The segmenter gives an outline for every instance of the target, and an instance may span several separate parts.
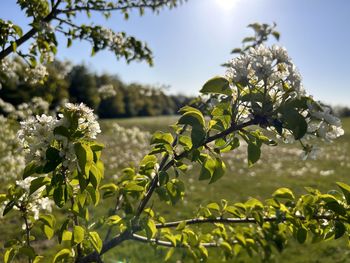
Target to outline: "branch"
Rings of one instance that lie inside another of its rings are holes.
[[[38,31],[33,26],[28,32],[18,39],[15,42],[18,48],[20,46],[34,36]],[[51,11],[43,20],[43,22],[48,22],[52,20],[57,14],[57,9],[62,0],[58,0],[54,6],[53,7]],[[13,50],[12,46],[7,47],[7,48],[0,52],[0,61],[4,59],[6,57],[13,52]]]
[[[156,239],[148,239],[147,237],[135,234],[134,233],[131,237],[132,240],[139,241],[145,243],[153,243],[161,246],[168,247],[173,247],[186,248],[186,246],[184,245],[174,246],[172,242]],[[200,243],[201,246],[208,247],[217,247],[220,245],[215,242],[210,242],[212,243]]]
[[[209,223],[215,223],[232,224],[251,223],[255,224],[259,222],[254,218],[227,218],[218,217],[214,218],[198,218],[182,220],[164,223],[165,224],[156,224],[156,229],[167,228],[176,227],[180,224],[186,221],[186,225],[202,224]],[[263,217],[263,221],[266,222],[277,222],[275,221],[282,222],[287,221],[287,218],[281,217],[283,218],[273,216],[271,217]],[[317,215],[311,218],[318,220],[322,219],[331,220],[335,218],[331,215],[327,214],[322,214],[324,215]],[[305,220],[307,219],[303,216],[294,216],[297,218],[301,220]]]
[[[159,168],[159,170],[154,178],[152,179],[150,188],[149,189],[145,196],[141,201],[137,210],[136,217],[138,217],[142,212],[147,204],[153,193],[158,183],[159,179],[159,172],[162,171],[166,171],[168,168],[165,169],[166,162],[167,162],[169,158],[169,154],[167,153],[166,153],[161,161]],[[187,125],[184,125],[179,133],[176,137],[172,144],[172,147],[174,147],[177,143],[179,135],[181,135],[187,129]]]
[[[158,8],[168,3],[172,3],[174,1],[170,0],[165,0],[154,4],[155,3],[149,4],[137,4],[127,5],[116,7],[110,7],[104,8],[106,7],[97,8],[99,7],[82,6],[78,6],[73,8],[62,10],[58,10],[59,13],[66,13],[84,11],[99,11],[103,12],[116,11],[121,11],[130,9],[149,8],[153,9]]]
[[[203,146],[215,140],[226,136],[236,131],[237,131],[241,130],[247,127],[252,125],[259,124],[259,122],[257,119],[253,119],[243,123],[242,123],[238,125],[232,125],[227,129],[221,132],[211,136],[207,137],[207,139],[198,147]],[[170,167],[174,165],[175,161],[179,160],[183,158],[187,155],[187,153],[189,152],[185,151],[175,157],[174,159],[167,163],[167,164],[164,168],[164,170],[166,170],[170,168]]]
[[[170,155],[166,154],[162,161],[158,172],[156,176],[152,179],[150,187],[145,196],[141,201],[139,206],[135,217],[137,218],[142,212],[146,206],[158,184],[158,175],[160,171],[167,171],[175,162],[175,161],[183,158],[187,155],[188,151],[185,151],[180,154],[176,156],[170,161],[166,164],[165,164],[169,156]],[[227,129],[223,131],[212,136],[210,136],[203,142],[201,146],[204,146],[209,143],[219,138],[220,138],[224,137],[233,132],[236,131],[240,130],[246,127],[251,125],[258,124],[258,121],[255,119],[250,120],[250,121],[243,123],[239,125],[232,125]],[[173,147],[176,142],[176,140],[174,140],[173,145]]]

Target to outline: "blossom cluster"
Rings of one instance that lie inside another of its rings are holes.
[[[290,58],[285,48],[275,45],[271,47],[267,47],[264,45],[260,45],[255,47],[250,48],[247,53],[243,54],[229,62],[229,67],[226,74],[227,78],[235,84],[239,83],[243,85],[259,87],[261,89],[265,89],[269,95],[273,100],[274,103],[281,103],[282,96],[287,91],[295,96],[305,95],[305,92],[301,80],[301,76],[296,67]]]
[[[8,118],[18,120],[23,120],[28,118],[31,116],[42,114],[48,114],[49,110],[49,103],[42,98],[40,97],[34,97],[28,102],[24,102],[16,106],[16,107],[10,103],[7,102],[0,98],[0,111],[1,111],[6,114]]]
[[[12,76],[12,78],[16,76],[15,72],[17,68],[18,64],[13,61],[9,61],[11,60],[5,58],[0,61],[0,72],[6,76],[6,77],[11,78]],[[0,87],[1,89],[1,85]]]
[[[124,44],[124,37],[122,33],[116,33],[112,30],[107,28],[101,28],[101,35],[107,43],[111,50],[117,53],[118,51],[119,53]]]
[[[308,131],[327,141],[331,141],[343,135],[345,130],[342,129],[341,120],[332,114],[330,107],[320,104],[312,103],[308,103],[308,107],[310,115],[308,126]]]
[[[38,64],[34,67],[27,67],[25,71],[26,71],[25,81],[32,85],[33,85],[37,84],[41,82],[48,76],[48,72],[46,67],[45,66],[41,64]]]
[[[107,85],[103,85],[99,87],[98,92],[101,98],[103,99],[107,99],[115,96],[117,93],[113,85],[111,84],[105,84]]]
[[[319,137],[327,141],[330,141],[344,134],[340,119],[333,115],[330,107],[324,106],[322,103],[314,101],[312,97],[307,95],[303,87],[301,76],[288,54],[285,48],[274,45],[271,48],[264,45],[259,45],[250,48],[247,52],[235,58],[229,63],[229,67],[226,74],[227,79],[230,81],[236,97],[240,95],[251,94],[252,96],[250,100],[241,102],[238,106],[240,121],[245,121],[252,118],[252,112],[254,112],[254,104],[262,109],[262,114],[265,114],[264,102],[268,101],[271,106],[267,107],[270,113],[274,114],[275,118],[279,118],[278,111],[288,101],[302,98],[306,100],[307,108],[298,108],[298,111],[307,123],[307,134],[301,139],[304,141],[314,137]],[[309,158],[314,159],[318,150],[317,147],[302,142],[304,151],[302,158],[304,159]],[[294,137],[292,133],[289,129],[283,129],[282,134],[276,135],[284,140],[283,141],[288,143],[294,141]],[[264,97],[253,97],[255,93]]]
[[[7,182],[18,178],[22,172],[25,166],[25,159],[24,154],[21,150],[21,145],[16,135],[15,126],[10,120],[1,115],[0,116],[0,173],[1,177],[0,178],[0,182]]]
[[[36,115],[34,118],[33,116],[24,121],[20,122],[21,128],[17,134],[26,155],[26,161],[28,162],[35,161],[40,164],[44,164],[46,160],[46,151],[51,144],[52,144],[54,139],[54,135],[53,131],[57,124],[57,119],[44,114],[40,116]]]
[[[18,132],[18,137],[20,140],[26,155],[27,162],[35,161],[37,164],[42,165],[46,163],[46,152],[49,147],[54,147],[59,150],[60,157],[63,157],[63,166],[67,168],[71,171],[75,170],[77,160],[74,150],[74,143],[80,140],[90,140],[95,139],[97,134],[101,131],[98,123],[92,109],[89,108],[82,103],[78,104],[66,103],[62,110],[62,113],[58,114],[58,118],[50,116],[44,114],[40,116],[31,117],[25,121],[21,121],[21,128]],[[55,129],[61,127],[70,133],[68,134],[60,133],[56,133]]]
[[[36,178],[30,176],[24,179],[16,181],[16,187],[21,189],[22,194],[16,201],[15,209],[20,210],[28,215],[29,214],[33,216],[34,220],[39,220],[40,211],[44,211],[51,212],[54,202],[47,197],[42,196],[44,195],[45,186],[41,187],[31,194],[30,191],[31,182]],[[3,215],[3,210],[7,203],[6,200],[0,207],[0,215]]]

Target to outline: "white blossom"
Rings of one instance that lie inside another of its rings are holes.
[[[21,128],[18,132],[18,137],[26,154],[26,158],[27,162],[34,160],[40,163],[44,163],[46,159],[46,151],[49,146],[54,138],[53,134],[53,130],[56,126],[57,120],[50,116],[44,114],[40,116],[31,117],[25,121],[20,122]]]
[[[77,114],[78,118],[78,126],[77,130],[82,132],[85,138],[90,139],[95,139],[97,135],[97,134],[101,132],[99,124],[96,119],[96,115],[94,115],[93,110],[88,107],[84,104],[83,103],[77,104],[76,104],[69,103],[65,104],[65,110],[72,113]],[[68,124],[64,117],[61,121],[66,125]]]
[[[0,181],[4,181],[6,182],[14,179],[19,177],[23,170],[25,166],[25,159],[23,151],[21,151],[21,144],[16,135],[15,127],[11,124],[11,120],[8,119],[1,115],[0,116],[0,174],[3,175],[0,179]]]
[[[274,45],[270,48],[263,45],[250,48],[246,53],[235,58],[229,62],[229,67],[225,76],[235,84],[240,83],[244,85],[252,85],[258,87],[263,87],[268,89],[267,92],[274,100],[275,105],[279,105],[283,94],[287,88],[290,95],[291,96],[299,97],[305,94],[301,81],[301,77],[296,67],[291,60],[285,48]]]
[[[27,211],[28,212],[32,213],[35,220],[39,220],[40,211],[46,211],[51,212],[53,203],[53,201],[47,197],[43,197],[43,191],[45,190],[45,186],[43,186],[38,189],[34,192],[30,194],[30,188],[31,182],[36,178],[30,176],[22,180],[17,180],[16,182],[16,186],[24,190],[22,196],[19,197],[17,206],[22,207],[20,206],[25,206],[25,207]]]
[[[26,72],[25,81],[26,81],[32,85],[33,85],[37,84],[45,79],[48,74],[47,69],[44,65],[40,64],[37,64],[36,66],[32,68],[30,67],[26,68]]]
[[[113,85],[111,84],[107,84],[105,85],[101,85],[103,86],[99,87],[98,92],[102,99],[106,99],[109,98],[114,97],[117,93]]]

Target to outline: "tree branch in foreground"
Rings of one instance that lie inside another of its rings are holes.
[[[176,246],[174,246],[174,244],[168,241],[161,240],[157,239],[148,239],[147,237],[135,234],[133,234],[131,238],[132,240],[139,241],[145,243],[153,243],[161,246],[168,247],[177,247],[181,248],[181,247],[185,248],[187,246],[182,245]],[[214,242],[210,242],[212,243],[201,243],[199,244],[205,247],[217,247],[220,245]]]
[[[156,228],[158,229],[165,228],[169,228],[176,227],[180,224],[184,222],[188,225],[200,224],[211,223],[235,224],[249,223],[253,223],[255,224],[259,222],[254,218],[227,218],[217,217],[215,218],[196,218],[176,221],[164,223],[165,224],[156,224]],[[277,217],[273,216],[271,217],[263,217],[263,221],[266,222],[283,222],[287,220],[286,218],[282,217]],[[323,215],[318,215],[311,218],[314,219],[319,220],[321,219],[330,220],[334,219],[333,215],[325,214]],[[294,216],[300,220],[304,220],[307,219],[303,216]]]

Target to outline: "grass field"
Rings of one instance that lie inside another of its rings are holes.
[[[350,183],[350,158],[348,154],[350,150],[350,119],[344,119],[343,123],[345,135],[333,143],[319,143],[320,151],[317,160],[301,161],[299,157],[300,152],[297,145],[280,145],[276,147],[267,147],[263,149],[262,159],[253,167],[248,169],[246,158],[245,147],[232,153],[225,155],[228,170],[225,176],[215,184],[209,185],[205,182],[197,181],[199,170],[194,166],[183,178],[186,183],[187,194],[183,202],[174,207],[162,204],[155,198],[151,202],[155,210],[159,210],[167,220],[184,219],[192,216],[200,204],[204,204],[224,198],[230,201],[245,201],[250,197],[262,199],[267,198],[278,187],[288,187],[298,194],[303,193],[305,186],[316,187],[324,191],[336,188],[335,181]],[[103,157],[108,168],[106,172],[106,181],[111,181],[114,176],[118,176],[118,171],[129,163],[121,161],[121,154],[135,156],[134,163],[147,149],[147,145],[134,145],[120,141],[113,127],[115,123],[128,128],[136,126],[143,132],[153,132],[157,130],[169,130],[168,126],[176,121],[177,117],[170,117],[142,118],[114,120],[101,120],[102,133],[99,139],[105,143],[106,147]],[[306,244],[300,245],[291,240],[289,247],[281,253],[276,252],[271,262],[350,262],[350,251],[346,239],[342,238],[338,240],[316,244]],[[105,262],[111,263],[124,262],[163,262],[166,249],[154,249],[150,246],[129,241],[124,243],[119,247],[109,252],[105,257]],[[14,226],[0,224],[0,246],[3,241],[3,237],[10,234],[14,230]],[[180,250],[170,262],[191,262],[183,256]],[[244,257],[230,262],[259,262],[259,257],[252,258]],[[114,204],[107,202],[101,207],[105,210],[96,211],[96,216],[103,214]],[[219,262],[214,253],[208,262]],[[51,253],[49,248],[46,253]],[[51,247],[47,243],[47,248]]]

